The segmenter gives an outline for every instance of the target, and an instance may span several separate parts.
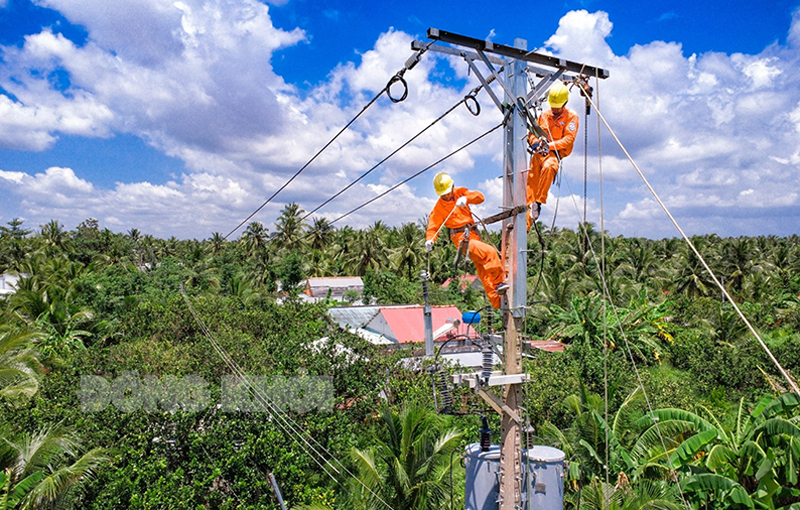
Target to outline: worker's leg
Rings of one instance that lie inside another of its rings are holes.
[[[474,233],[469,242],[469,255],[475,266],[479,277],[483,285],[488,298],[494,308],[500,308],[500,297],[496,291],[497,286],[504,282],[504,273],[501,261],[495,248],[477,239]]]
[[[538,190],[542,164],[544,158],[538,154],[534,153],[531,158],[526,181],[526,192],[527,204],[529,205],[536,201],[536,191]]]
[[[542,162],[536,189],[534,191],[534,201],[545,205],[550,187],[553,182],[558,171],[559,164],[558,159],[552,152]]]
[[[548,192],[558,170],[558,160],[554,153],[550,153],[546,158],[534,153],[531,159],[528,175],[526,192],[527,198],[527,203],[529,207],[534,203],[545,204],[547,198]],[[529,211],[527,215],[527,229],[530,230],[533,220]]]

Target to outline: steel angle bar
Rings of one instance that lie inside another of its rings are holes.
[[[547,86],[555,81],[559,78],[564,74],[563,70],[559,70],[554,73],[550,73],[546,76],[527,94],[526,99],[526,105]]]
[[[462,53],[461,56],[463,56],[472,71],[477,77],[493,101],[502,113],[504,110],[503,103],[499,99],[492,89],[490,88],[489,83],[483,76],[475,65],[472,59],[467,56],[468,55]],[[499,81],[502,85],[502,81],[496,75],[492,77],[495,81]]]
[[[499,75],[492,64],[483,51],[478,50],[478,54],[481,59],[487,67],[494,77],[496,81],[500,84],[504,91],[508,99],[507,104],[513,104],[515,100],[514,96],[509,89],[502,78]]]
[[[611,75],[608,70],[575,62],[560,58],[541,54],[509,46],[495,44],[490,41],[481,40],[429,27],[427,34],[428,38],[452,44],[463,46],[477,50],[481,50],[511,58],[556,68],[560,68],[577,73],[583,73],[603,79],[607,78]]]
[[[470,52],[466,52],[462,49],[458,49],[448,46],[434,45],[430,45],[427,50],[456,56],[461,56],[465,55],[470,58],[477,59],[478,57],[477,53]],[[419,50],[429,45],[431,43],[426,43],[415,39],[411,44],[411,50]],[[490,55],[488,57],[491,62],[498,65],[505,65],[506,61],[501,58]]]

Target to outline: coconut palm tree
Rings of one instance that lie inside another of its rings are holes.
[[[62,501],[72,488],[84,482],[93,476],[101,466],[107,464],[110,460],[101,449],[93,449],[68,465],[66,464],[78,456],[81,449],[80,441],[74,433],[58,425],[44,428],[33,434],[20,434],[6,439],[0,446],[0,470],[4,475],[0,480],[4,493],[0,498],[9,510],[16,507],[22,510],[52,507]]]
[[[302,247],[305,243],[305,230],[307,225],[303,219],[305,211],[296,203],[292,202],[284,207],[275,223],[275,231],[270,238],[283,250],[291,251]]]
[[[454,429],[444,429],[441,418],[428,409],[420,407],[407,407],[396,414],[385,408],[381,414],[382,422],[371,447],[365,450],[354,449],[351,455],[357,467],[357,476],[363,485],[353,483],[350,508],[369,509],[386,508],[386,504],[397,510],[416,510],[444,508],[450,493],[449,476],[455,465],[450,454],[459,444],[461,433]]]
[[[261,222],[255,221],[249,223],[240,240],[246,257],[250,258],[265,249],[269,238],[268,231]]]
[[[712,295],[716,286],[710,275],[694,252],[687,248],[680,251],[676,260],[677,268],[677,274],[673,275],[673,284],[675,292],[679,294],[683,294],[690,298],[694,298],[708,296]],[[692,240],[700,252],[702,253],[703,242],[698,237]]]
[[[414,278],[413,274],[414,270],[422,267],[424,263],[424,251],[423,244],[424,236],[414,223],[406,223],[397,231],[398,235],[397,246],[391,250],[390,260],[394,268],[400,272],[404,272],[410,281]]]
[[[319,217],[314,219],[313,223],[308,232],[308,241],[312,249],[323,251],[330,245],[333,240],[333,236],[335,229],[325,217]]]
[[[207,249],[209,253],[212,257],[216,257],[222,254],[223,251],[227,242],[222,234],[218,232],[214,232],[211,237],[208,241],[208,245]]]
[[[42,335],[38,332],[15,327],[6,324],[0,327],[0,398],[5,399],[13,403],[32,397],[38,390],[38,379],[41,368],[37,352],[32,348]]]
[[[56,220],[52,220],[41,227],[39,235],[45,248],[49,250],[56,250],[61,251],[67,248],[69,237],[63,226]]]
[[[380,234],[380,230],[375,229],[371,229],[365,232],[357,231],[347,254],[347,258],[342,261],[344,269],[352,275],[362,276],[366,273],[367,269],[379,270],[388,266],[388,256],[384,240]]]

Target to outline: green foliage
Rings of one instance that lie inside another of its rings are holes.
[[[463,475],[429,446],[456,428],[445,450],[454,451],[478,436],[475,416],[445,420],[411,408],[434,409],[429,375],[404,361],[412,350],[384,351],[332,326],[322,305],[304,305],[291,295],[277,295],[277,281],[286,292],[308,276],[364,276],[364,300],[384,304],[423,302],[419,271],[431,267],[430,301],[479,311],[487,305],[482,290],[439,285],[455,275],[453,243],[439,242],[430,254],[424,253],[422,229],[413,223],[392,228],[379,221],[367,229],[334,228],[320,217],[308,226],[297,203],[288,205],[270,229],[257,222],[249,224],[239,240],[226,241],[219,232],[204,240],[157,239],[136,229],[114,234],[90,218],[70,231],[54,220],[33,231],[17,219],[0,228],[0,270],[27,273],[16,295],[0,301],[0,425],[6,438],[38,435],[58,424],[91,448],[104,448],[114,468],[94,470],[59,496],[62,508],[278,508],[265,474],[273,471],[291,507],[362,508],[376,501],[347,475],[333,480],[306,449],[304,442],[251,399],[237,411],[210,406],[198,411],[154,408],[83,412],[78,392],[83,375],[103,376],[111,382],[127,371],[163,382],[190,376],[203,377],[213,403],[220,400],[222,379],[231,369],[209,345],[210,333],[245,372],[275,381],[283,377],[329,376],[334,396],[332,411],[289,412],[296,425],[398,508],[447,507],[453,473],[458,504]],[[558,339],[568,345],[565,353],[534,352],[523,364],[532,381],[524,386],[523,405],[540,438],[563,449],[572,460],[566,494],[568,509],[581,497],[581,508],[675,508],[677,479],[692,508],[789,508],[800,503],[798,401],[784,391],[787,385],[695,256],[674,239],[658,240],[611,238],[589,226],[589,237],[596,248],[604,235],[607,257],[603,279],[582,235],[570,230],[544,230],[544,253],[535,235],[529,236],[529,311],[524,327],[529,337]],[[800,247],[796,237],[722,239],[708,235],[694,239],[704,256],[786,369],[797,377],[800,370]],[[7,508],[18,507],[45,479],[52,485],[83,457],[76,451],[53,461],[47,471],[0,479],[0,499]],[[465,410],[485,410],[485,402],[467,390],[455,392]],[[388,431],[412,429],[422,449],[409,450]],[[196,323],[179,291],[182,285],[208,330]],[[399,483],[409,472],[426,480],[416,485]],[[499,430],[499,418],[491,415],[492,428]],[[410,463],[425,469],[400,471]]]

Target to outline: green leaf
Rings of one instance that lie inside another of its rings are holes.
[[[690,476],[684,479],[681,483],[683,489],[689,491],[712,491],[718,493],[723,497],[735,503],[746,506],[749,508],[755,508],[752,500],[744,488],[736,482],[726,477],[710,473],[702,473]]]
[[[682,466],[686,465],[692,462],[695,456],[700,450],[717,437],[717,431],[713,429],[709,430],[705,430],[686,439],[674,452],[670,458],[673,467],[677,465]]]

